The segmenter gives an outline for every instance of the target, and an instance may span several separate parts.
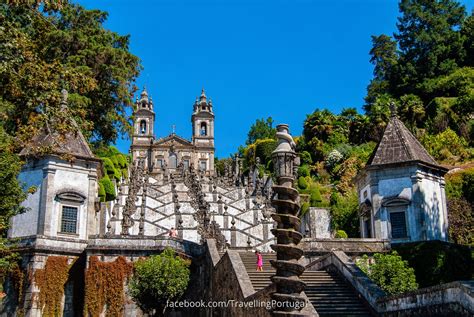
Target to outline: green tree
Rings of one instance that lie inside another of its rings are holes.
[[[73,128],[67,119],[71,117],[75,119],[84,135],[92,141],[99,143],[107,143],[115,141],[119,133],[128,131],[130,127],[126,110],[131,108],[132,102],[133,83],[140,70],[139,59],[129,52],[129,37],[120,35],[104,28],[103,24],[107,17],[107,13],[97,10],[87,10],[76,4],[64,2],[60,8],[48,6],[0,4],[0,18],[2,25],[0,32],[0,49],[2,53],[2,66],[0,73],[2,88],[0,92],[0,110],[7,115],[2,118],[6,132],[20,138],[19,147],[40,130],[46,127],[61,134],[69,131]],[[61,110],[60,104],[62,87],[69,91],[69,109],[67,113]]]
[[[331,196],[331,223],[332,229],[336,231],[341,230],[345,231],[350,238],[355,238],[360,236],[359,227],[359,221],[358,210],[359,206],[357,192],[355,189],[351,189],[349,192],[344,195],[336,192],[333,192]]]
[[[453,242],[459,244],[472,245],[474,242],[474,221],[472,204],[463,198],[450,198],[447,205],[448,209],[448,213],[449,235]]]
[[[425,129],[424,133],[440,133],[449,127],[467,139],[474,135],[472,117],[474,110],[473,70],[472,55],[474,36],[472,15],[467,16],[465,7],[453,0],[401,0],[399,6],[401,15],[398,19],[397,30],[393,37],[382,35],[372,37],[371,61],[374,65],[374,77],[368,85],[365,109],[374,127],[376,140],[380,137],[380,133],[388,119],[381,110],[389,99],[397,103],[399,116],[412,131],[421,128]]]
[[[357,262],[362,271],[386,292],[391,295],[403,293],[409,291],[416,290],[418,286],[413,268],[409,267],[408,262],[403,260],[395,250],[388,254],[381,254],[379,253],[374,255],[374,264],[369,264],[369,259],[366,254]]]
[[[246,144],[249,145],[254,143],[260,139],[274,139],[276,134],[276,130],[273,126],[273,120],[270,116],[266,119],[257,119],[255,123],[250,127],[247,138]]]
[[[23,191],[22,187],[17,178],[17,176],[21,168],[21,162],[18,156],[12,152],[12,139],[8,136],[0,124],[0,292],[2,291],[5,278],[17,265],[20,258],[18,253],[14,252],[7,243],[6,235],[9,223],[9,219],[14,215],[22,211],[20,204],[26,197],[26,193]]]
[[[373,103],[378,95],[385,93],[390,90],[390,86],[392,75],[394,71],[394,66],[398,63],[397,42],[389,36],[383,34],[378,36],[372,36],[372,48],[369,53],[371,57],[370,61],[374,66],[374,72],[373,70],[374,77],[371,81],[368,87],[368,92],[366,100],[369,104]]]
[[[134,265],[134,272],[129,283],[129,288],[131,296],[135,300],[142,310],[150,314],[159,315],[164,315],[167,301],[171,301],[179,299],[187,289],[190,277],[190,261],[177,256],[172,249],[166,248],[161,254],[151,256],[145,259],[138,260]]]
[[[26,197],[26,194],[23,190],[17,178],[17,176],[20,171],[22,164],[18,156],[13,153],[12,150],[13,146],[11,137],[8,136],[0,124],[0,237],[4,236],[8,227],[10,217],[21,211],[20,204]]]
[[[400,94],[413,93],[419,95],[426,101],[425,95],[416,88],[427,79],[447,74],[458,68],[466,53],[463,47],[463,38],[459,30],[466,16],[465,7],[458,2],[451,0],[402,0],[398,6],[402,14],[398,19],[397,27],[398,31],[394,36],[398,42],[400,59],[397,70],[401,75],[399,86]]]

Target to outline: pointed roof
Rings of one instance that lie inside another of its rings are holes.
[[[65,155],[63,154],[71,155],[77,158],[100,161],[100,159],[96,158],[92,152],[87,142],[74,119],[71,119],[71,123],[74,131],[69,132],[65,135],[62,136],[55,132],[44,129],[32,138],[28,145],[23,148],[20,152],[20,156],[35,156],[42,152],[45,148],[49,154]],[[64,88],[61,92],[62,93],[61,108],[62,111],[67,111],[67,103],[68,93]]]
[[[80,131],[72,132],[68,133],[64,136],[60,136],[56,133],[47,133],[44,131],[32,138],[31,142],[24,148],[20,151],[20,156],[35,156],[41,148],[48,148],[48,152],[52,154],[62,155],[65,154],[71,155],[78,158],[94,160],[98,160],[92,152],[84,137]]]
[[[415,137],[397,117],[393,111],[392,115],[388,123],[381,140],[372,154],[367,164],[367,167],[372,166],[406,163],[407,162],[415,162],[422,163],[439,169],[443,169],[430,155],[427,151]]]

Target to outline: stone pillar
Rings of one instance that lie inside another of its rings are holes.
[[[268,241],[268,236],[269,230],[268,226],[269,226],[267,221],[264,221],[263,224],[263,241],[266,242]]]
[[[272,204],[277,211],[270,216],[277,222],[277,228],[271,231],[276,238],[276,244],[272,244],[271,247],[277,254],[277,261],[271,261],[272,266],[276,269],[276,274],[271,277],[272,283],[276,286],[276,291],[271,295],[273,300],[281,304],[274,306],[272,312],[274,316],[307,316],[301,311],[305,302],[305,298],[301,293],[305,287],[305,283],[298,278],[304,272],[305,267],[297,262],[303,254],[303,250],[297,246],[303,237],[299,231],[301,221],[298,216],[300,207],[298,203],[299,199],[298,191],[293,186],[297,167],[299,164],[295,151],[296,145],[288,131],[288,125],[279,124],[277,127],[278,146],[272,154],[272,158],[274,166],[277,183],[272,187],[275,194]],[[284,303],[294,303],[290,305]]]
[[[234,217],[232,217],[231,224],[231,247],[236,247],[237,243],[236,242],[236,229],[235,224],[236,222]]]
[[[95,202],[97,195],[97,174],[95,171],[88,174],[88,181],[89,179],[88,189],[87,206],[85,206],[87,218],[87,222],[86,237],[84,237],[86,240],[89,235],[98,234],[100,233],[98,226],[100,222],[100,212],[96,214],[95,206]]]
[[[218,206],[218,213],[221,214],[222,214],[223,210],[222,203],[223,205],[222,196],[220,195],[217,197],[219,198],[217,202]]]
[[[41,187],[41,198],[39,211],[38,216],[38,235],[51,235],[51,222],[50,220],[52,216],[54,195],[54,179],[56,171],[57,170],[46,166],[43,170],[43,181]]]
[[[256,204],[254,204],[253,211],[253,223],[254,225],[258,225],[258,218],[259,210]]]
[[[417,174],[411,176],[412,186],[412,201],[408,208],[406,215],[407,219],[408,227],[408,233],[411,239],[415,241],[418,240],[426,240],[427,236],[426,223],[423,196],[421,192],[421,188],[422,176]],[[414,213],[415,223],[410,222],[409,212]]]
[[[448,218],[447,203],[445,189],[445,182],[444,177],[440,176],[440,181],[439,179],[441,195],[440,209],[442,209],[441,213],[439,213],[443,215],[443,221],[442,225],[441,230],[441,235],[440,239],[446,241],[450,240],[449,239],[448,228],[449,225]]]
[[[228,219],[229,215],[227,211],[228,207],[227,205],[224,205],[224,209],[223,218],[224,216],[223,223],[224,229],[228,229],[229,228]]]

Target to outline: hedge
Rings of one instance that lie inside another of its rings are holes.
[[[105,192],[105,201],[110,201],[115,199],[116,197],[115,187],[113,183],[108,176],[104,176],[99,182],[100,184],[101,182]]]
[[[322,201],[322,198],[319,190],[317,186],[315,184],[311,186],[310,191],[310,206],[312,207],[316,207],[320,205]]]
[[[308,183],[305,178],[306,177],[300,176],[298,179],[298,188],[303,190],[307,189],[309,185],[308,184]]]
[[[420,287],[427,287],[459,280],[467,280],[472,279],[472,261],[470,247],[436,240],[430,241],[396,244],[392,244],[392,249],[397,251],[401,257],[409,263],[410,267],[414,268],[416,277]]]

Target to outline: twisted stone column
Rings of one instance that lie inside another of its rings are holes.
[[[272,154],[275,174],[277,181],[273,188],[275,195],[271,203],[277,211],[271,215],[277,224],[277,228],[270,230],[276,238],[277,243],[270,246],[277,254],[277,261],[271,261],[272,266],[276,268],[276,274],[271,278],[276,287],[276,292],[272,294],[272,299],[276,300],[277,304],[273,308],[273,316],[305,316],[300,310],[304,305],[305,299],[301,294],[305,287],[305,283],[299,279],[305,268],[297,262],[303,254],[303,250],[297,246],[302,238],[302,236],[299,232],[300,222],[298,215],[300,207],[298,191],[292,186],[295,178],[294,169],[296,164],[297,158],[295,151],[295,144],[288,130],[288,125],[282,124],[277,126],[277,136],[279,144]]]

